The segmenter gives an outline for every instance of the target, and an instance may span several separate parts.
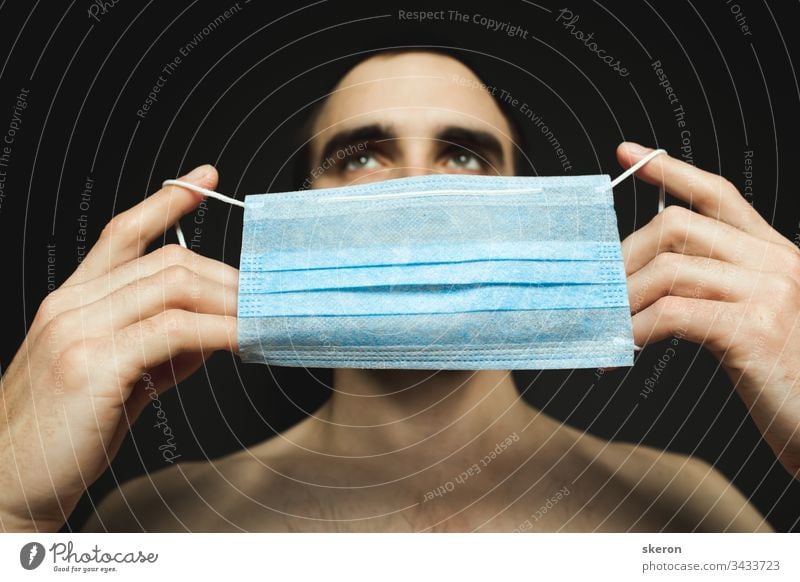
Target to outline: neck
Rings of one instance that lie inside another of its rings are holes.
[[[337,369],[334,373],[333,395],[317,416],[324,422],[324,445],[331,453],[349,456],[389,455],[402,464],[412,458],[416,463],[439,462],[449,455],[459,463],[464,458],[472,458],[480,451],[491,450],[497,442],[524,429],[533,416],[531,407],[521,399],[510,372],[506,371],[446,371]]]

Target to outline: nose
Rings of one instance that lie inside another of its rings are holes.
[[[392,166],[371,174],[366,179],[366,181],[371,181],[402,178],[427,175],[437,173],[436,171],[427,160],[420,160],[416,161],[406,160],[398,160],[398,162]]]
[[[391,159],[391,163],[384,167],[359,178],[358,182],[370,182],[382,180],[421,176],[437,173],[435,166],[435,153],[433,149],[433,142],[429,139],[425,139],[413,137],[404,137],[395,141],[396,152]]]
[[[411,165],[397,168],[398,177],[406,177],[421,176],[436,173],[434,169],[423,165]]]
[[[400,150],[402,154],[397,161],[399,162],[394,169],[395,177],[410,177],[427,175],[435,173],[433,158],[434,154],[433,150],[434,144],[430,139],[413,136],[399,141],[400,145]]]

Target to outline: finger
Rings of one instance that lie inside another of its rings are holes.
[[[85,378],[93,390],[113,391],[119,393],[119,384],[132,387],[141,380],[145,372],[184,354],[198,354],[206,356],[218,350],[237,351],[237,320],[234,316],[205,314],[179,310],[167,310],[145,320],[139,321],[121,330],[113,330],[109,336],[84,340],[76,343],[76,351],[91,354],[94,358],[111,364],[103,371],[110,372],[111,378],[102,377],[110,374],[94,374]],[[124,401],[130,396],[129,392],[122,394]]]
[[[150,370],[136,385],[124,405],[124,421],[119,423],[108,448],[109,452],[109,458],[113,458],[133,425],[147,406],[156,401],[160,394],[191,376],[206,360],[208,355],[190,353],[181,355]]]
[[[84,338],[100,337],[156,315],[166,310],[175,309],[217,315],[235,315],[237,310],[237,289],[202,277],[182,266],[172,266],[151,276],[139,279],[90,304],[67,312],[59,316],[61,326]]]
[[[69,345],[59,350],[58,359],[64,378],[64,386],[84,397],[110,401],[122,407],[146,372],[185,354],[198,354],[205,357],[219,350],[237,352],[237,319],[232,316],[204,314],[178,310],[168,310],[103,337],[73,340]]]
[[[87,255],[76,272],[68,279],[66,284],[71,285],[92,279],[142,255],[149,244],[173,225],[181,217],[194,209],[202,199],[200,195],[187,189],[176,186],[167,186],[130,209],[114,217],[103,230],[98,241]],[[211,190],[216,186],[218,177],[215,169],[208,164],[197,168],[181,179]]]
[[[670,295],[690,298],[709,299],[732,302],[749,300],[753,297],[760,283],[759,273],[745,269],[724,261],[666,252],[659,254],[646,265],[628,277],[627,282],[631,312],[635,314],[650,306],[662,297]]]
[[[234,267],[198,254],[175,244],[171,244],[160,248],[142,257],[119,266],[112,271],[82,284],[63,287],[57,291],[62,297],[62,311],[79,307],[98,300],[136,281],[174,267],[182,267],[191,271],[200,277],[232,287],[238,286],[239,271]]]
[[[660,253],[673,252],[729,262],[748,269],[779,271],[784,261],[797,254],[797,249],[774,244],[751,235],[722,222],[707,217],[679,206],[669,206],[646,225],[628,236],[621,244],[627,274],[633,273],[648,263]]]
[[[742,308],[740,304],[674,296],[665,296],[632,317],[634,341],[636,345],[643,346],[672,337],[683,338],[696,343],[704,344],[713,351],[722,352],[729,348],[740,324]]]
[[[783,245],[792,244],[771,227],[744,198],[733,184],[722,177],[666,155],[659,155],[636,172],[636,176],[651,184],[659,185],[663,183],[668,192],[678,198],[691,204],[692,208],[705,216],[720,220],[734,227],[764,240]],[[623,142],[617,149],[617,156],[622,167],[627,169],[653,150],[631,142]]]
[[[135,421],[148,404],[154,401],[156,397],[194,374],[211,354],[188,353],[179,355],[171,360],[153,368],[137,383],[125,404],[126,410],[131,423]]]
[[[134,261],[129,262],[116,268],[111,272],[81,284],[63,286],[47,296],[40,307],[29,331],[30,339],[36,339],[45,327],[58,316],[84,307],[108,297],[121,289],[158,274],[166,280],[171,276],[186,275],[188,285],[195,280],[217,282],[220,287],[205,291],[210,298],[225,297],[229,305],[235,305],[236,301],[231,302],[231,292],[235,293],[238,288],[238,270],[226,264],[204,257],[177,245],[168,245]],[[84,315],[79,311],[69,317],[76,330],[80,328],[93,317]],[[191,310],[192,305],[186,303],[175,306]],[[104,322],[112,312],[108,307],[109,311],[102,315]],[[204,311],[204,303],[197,303],[197,310]],[[138,300],[134,293],[130,293],[134,305]],[[183,269],[182,273],[175,273],[175,269]],[[218,289],[226,289],[223,294]],[[207,312],[218,312],[213,309]]]
[[[176,244],[169,244],[135,260],[129,262],[116,268],[111,274],[109,292],[119,288],[139,278],[151,275],[172,266],[180,265],[192,270],[202,277],[227,285],[238,285],[239,270],[223,262],[206,257]]]

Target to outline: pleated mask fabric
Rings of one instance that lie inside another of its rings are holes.
[[[596,368],[633,365],[634,346],[629,302],[610,177],[606,175],[519,177],[456,175],[428,175],[336,188],[245,196],[238,302],[238,352],[244,362],[324,368],[439,369],[484,370]]]

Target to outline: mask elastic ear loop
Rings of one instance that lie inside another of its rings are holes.
[[[610,186],[612,189],[629,177],[657,156],[663,154],[667,154],[666,150],[662,149],[656,149],[648,154],[613,180],[611,182]],[[665,207],[665,189],[663,181],[659,185],[658,213],[661,213]],[[634,351],[641,351],[643,348],[634,344]]]
[[[244,208],[245,206],[244,202],[237,200],[214,191],[203,188],[190,183],[178,180],[171,179],[163,182],[162,187],[173,185],[185,188],[204,195],[208,197],[236,206]],[[175,231],[180,245],[184,248],[188,248],[179,221],[175,222]]]
[[[659,155],[668,153],[663,149],[656,149],[645,156],[635,164],[629,168],[612,181],[610,185],[612,189],[629,177]],[[663,180],[659,185],[658,213],[662,212],[665,207],[665,190]]]

